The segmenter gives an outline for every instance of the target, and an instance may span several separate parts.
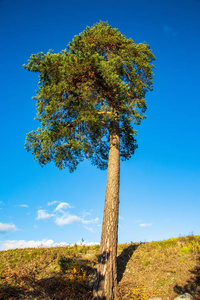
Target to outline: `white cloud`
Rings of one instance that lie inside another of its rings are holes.
[[[81,219],[83,224],[96,223],[99,221],[99,218],[94,218],[96,219],[87,220]]]
[[[55,221],[55,224],[59,226],[67,225],[75,222],[81,222],[82,220],[81,218],[75,215],[72,215],[67,213],[60,217],[57,217]]]
[[[48,213],[44,210],[38,210],[37,214],[38,213],[37,219],[36,217],[36,220],[47,219],[54,216],[54,214],[50,214]]]
[[[20,249],[25,248],[30,248],[47,247],[51,247],[66,246],[70,244],[64,243],[54,243],[54,241],[50,239],[48,240],[44,239],[40,241],[29,240],[31,241],[19,240],[9,240],[0,242],[0,250],[4,250],[20,248]]]
[[[47,206],[48,205],[49,206],[53,205],[57,203],[59,203],[59,201],[51,201],[53,202],[48,202]]]
[[[63,202],[62,202],[58,205],[57,206],[55,209],[55,212],[59,211],[62,212],[64,211],[62,211],[63,209],[72,208],[69,203]]]
[[[93,224],[98,222],[100,220],[97,218],[88,220],[84,220],[84,219],[76,215],[72,215],[68,213],[62,213],[64,214],[61,217],[57,217],[55,220],[55,224],[59,226],[62,226],[70,224],[75,222],[79,222],[83,224]],[[59,211],[63,212],[62,210]]]
[[[37,216],[36,220],[48,219],[52,217],[53,217],[55,225],[62,226],[70,224],[77,222],[84,224],[82,225],[92,224],[96,224],[100,221],[99,220],[98,218],[85,219],[87,215],[88,216],[92,213],[88,213],[84,212],[84,216],[80,215],[79,216],[77,215],[71,214],[66,211],[65,210],[72,207],[69,203],[65,202],[60,202],[56,207],[54,211],[54,213],[49,213],[45,210],[43,209],[39,209],[37,212]],[[48,204],[52,205],[52,202]],[[55,200],[54,203],[55,205]]]
[[[17,206],[21,207],[28,208],[29,206],[25,204],[22,204]]]
[[[82,213],[80,214],[83,219],[88,216],[91,216],[92,215],[91,212],[83,211],[84,212],[80,212]]]
[[[83,241],[79,241],[75,244],[80,245],[85,245],[89,246],[100,245],[100,243],[98,242],[91,242]]]
[[[152,223],[144,223],[140,224],[140,227],[148,227],[152,225]]]
[[[9,231],[13,231],[17,230],[17,227],[13,224],[4,223],[0,223],[0,233],[8,232]]]
[[[93,228],[84,226],[85,229],[91,232],[94,232],[94,229]]]
[[[69,246],[71,245],[68,243],[64,242],[56,243],[52,240],[51,239],[47,240],[48,239],[44,239],[40,241],[29,240],[31,241],[19,240],[14,240],[0,241],[0,251],[5,250],[20,248],[20,249],[25,248],[29,248],[48,247],[62,247]],[[88,242],[84,241],[84,243],[81,242],[77,242],[78,245],[83,244],[90,246],[100,244],[96,242]],[[72,244],[71,244],[72,247],[74,245]]]

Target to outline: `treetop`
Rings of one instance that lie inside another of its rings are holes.
[[[65,50],[55,54],[51,49],[46,55],[42,52],[32,55],[24,68],[30,71],[39,73],[39,89],[35,97],[38,111],[36,119],[41,122],[41,127],[27,134],[26,149],[34,154],[36,160],[43,165],[53,160],[59,168],[68,167],[70,171],[74,170],[80,161],[87,158],[101,169],[105,169],[107,164],[109,145],[110,125],[113,120],[118,120],[120,128],[120,154],[122,159],[129,159],[137,147],[135,139],[136,130],[132,128],[134,124],[139,124],[145,116],[146,104],[145,95],[148,90],[152,90],[153,81],[152,76],[152,62],[155,58],[149,46],[145,43],[137,44],[132,40],[121,34],[119,30],[104,22],[98,22],[74,37]]]

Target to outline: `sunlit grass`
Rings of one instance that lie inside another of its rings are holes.
[[[0,251],[0,299],[52,299],[50,295],[56,299],[58,294],[62,296],[71,295],[72,299],[76,299],[76,295],[80,295],[80,299],[92,299],[92,288],[96,271],[99,249],[99,245],[92,246],[80,245],[51,248],[31,248]],[[135,243],[118,245],[118,255],[122,255],[118,267],[119,272],[125,273],[129,271],[131,280],[126,299],[141,300],[146,300],[151,297],[162,296],[157,294],[157,291],[162,291],[164,296],[170,293],[170,289],[178,283],[180,286],[181,270],[183,267],[189,270],[194,267],[193,256],[199,257],[200,251],[200,236],[189,236],[185,237],[173,238],[167,240],[148,243]],[[141,284],[138,280],[143,278],[148,271],[150,276],[158,275],[152,284],[148,286]],[[160,261],[168,267],[162,272],[170,272],[170,275],[161,272]],[[134,265],[133,270],[128,270],[126,265],[131,260]],[[171,265],[172,259],[176,265]],[[137,267],[137,273],[134,273],[135,269]],[[135,249],[131,252],[130,253],[130,249]]]

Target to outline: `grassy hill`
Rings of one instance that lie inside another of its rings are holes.
[[[92,299],[92,287],[94,280],[99,249],[99,246],[79,246],[75,245],[70,247],[15,249],[17,250],[0,251],[0,299],[4,300],[21,299],[51,299],[58,300],[67,299],[86,300]],[[130,299],[134,299],[144,300],[150,297],[159,297],[165,300],[170,300],[182,293],[189,292],[196,300],[200,298],[200,236],[187,236],[157,242],[124,244],[118,246],[118,298],[123,300]]]

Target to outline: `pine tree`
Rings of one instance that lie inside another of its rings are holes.
[[[139,124],[145,117],[146,104],[145,95],[148,90],[152,90],[152,62],[155,58],[149,46],[144,43],[136,44],[107,23],[99,22],[76,36],[66,49],[57,54],[50,50],[47,54],[41,53],[31,55],[30,59],[24,67],[30,71],[39,72],[39,89],[35,97],[37,104],[37,119],[41,124],[40,128],[27,134],[26,147],[27,151],[31,151],[41,166],[53,161],[59,169],[68,168],[70,172],[74,171],[79,163],[85,159],[89,159],[92,164],[103,170],[108,167],[107,183],[99,260],[96,282],[94,288],[94,299],[104,299],[111,300],[115,299],[115,290],[117,283],[117,269],[116,265],[119,199],[119,185],[120,159],[127,160],[133,155],[137,146],[135,138],[136,132],[133,126]]]

